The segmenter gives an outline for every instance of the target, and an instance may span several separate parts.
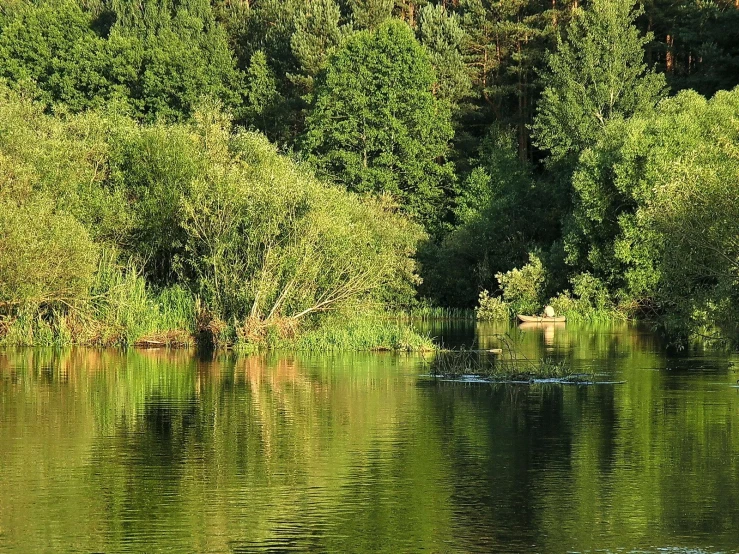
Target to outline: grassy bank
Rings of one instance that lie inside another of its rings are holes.
[[[116,285],[104,296],[81,307],[25,305],[0,318],[0,346],[39,346],[144,347],[191,348],[198,347],[235,350],[242,353],[264,350],[339,351],[429,351],[436,348],[429,336],[419,333],[410,322],[391,319],[375,312],[361,313],[351,317],[325,316],[302,322],[284,318],[268,322],[258,321],[224,322],[207,310],[188,292],[175,286],[154,294],[145,287],[140,277],[119,276]]]
[[[363,316],[347,321],[342,321],[338,318],[333,318],[314,329],[309,330],[290,340],[281,342],[280,347],[308,351],[430,351],[436,348],[431,338],[418,332],[411,324],[400,321],[392,321],[375,315]]]

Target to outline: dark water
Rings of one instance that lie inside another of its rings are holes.
[[[526,356],[565,358],[577,368],[626,382],[617,386],[501,385],[437,382],[428,378],[422,357],[388,354],[197,359],[184,352],[68,350],[0,350],[0,552],[251,552],[255,551],[378,552],[739,552],[739,391],[731,357],[715,353],[668,358],[652,335],[626,326],[577,328],[570,326],[513,333],[520,349]],[[471,330],[448,325],[431,329],[451,343],[472,343]],[[475,344],[493,348],[502,329],[481,327]]]

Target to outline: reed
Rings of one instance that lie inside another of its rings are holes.
[[[521,381],[528,382],[539,379],[580,380],[582,376],[573,372],[569,364],[564,361],[551,358],[531,360],[519,352],[516,346],[515,339],[509,335],[498,335],[502,348],[492,351],[466,349],[438,351],[429,364],[429,371],[432,376],[453,379],[472,377],[493,381]]]
[[[316,326],[297,333],[292,339],[276,339],[269,345],[275,348],[286,348],[307,351],[431,351],[436,348],[430,337],[417,331],[412,325],[404,322],[393,322],[369,313],[346,321],[336,317],[327,318]]]
[[[443,307],[422,305],[393,313],[393,318],[404,320],[417,320],[421,321],[442,319],[453,320],[464,320],[475,321],[475,309],[463,308]]]

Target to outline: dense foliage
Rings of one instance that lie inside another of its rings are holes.
[[[227,341],[260,336],[276,325],[289,335],[297,325],[314,325],[325,311],[345,312],[358,306],[411,307],[417,303],[479,308],[491,317],[540,310],[546,302],[572,317],[649,317],[675,336],[735,332],[737,260],[735,132],[739,78],[739,10],[735,2],[596,0],[581,1],[393,0],[12,0],[0,4],[0,297],[5,333],[13,320],[68,336],[82,329],[103,342],[117,333],[127,341],[177,326]],[[117,331],[103,332],[89,321],[104,320]]]
[[[637,311],[650,310],[667,317],[673,330],[685,333],[697,325],[702,327],[716,322],[729,329],[736,326],[737,284],[739,277],[739,161],[737,157],[739,108],[739,88],[729,92],[719,92],[709,101],[692,91],[686,91],[664,102],[651,114],[610,126],[594,148],[585,152],[574,180],[577,201],[575,213],[579,232],[570,237],[572,262],[604,279],[619,296],[623,304]]]
[[[402,22],[388,21],[375,30],[356,33],[333,57],[329,66],[318,82],[315,103],[307,119],[304,147],[316,165],[350,190],[361,192],[383,192],[392,194],[410,214],[432,227],[442,220],[446,196],[452,180],[452,168],[443,162],[452,133],[447,106],[434,98],[431,89],[434,79],[433,67],[427,53],[415,38],[412,31]]]
[[[204,105],[189,124],[141,125],[125,117],[94,112],[64,117],[47,116],[39,107],[5,90],[0,101],[0,139],[3,153],[0,180],[0,308],[4,331],[16,340],[33,342],[34,329],[18,334],[31,310],[39,315],[34,324],[46,328],[55,340],[67,337],[82,342],[167,341],[172,330],[207,333],[212,341],[258,342],[272,328],[280,336],[321,321],[318,315],[330,311],[363,310],[385,304],[408,304],[417,278],[412,257],[424,234],[420,226],[400,214],[389,198],[360,196],[322,182],[282,155],[260,134],[231,130],[230,120],[212,105]]]

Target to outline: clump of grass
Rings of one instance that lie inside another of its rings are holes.
[[[475,310],[463,308],[437,307],[425,304],[409,308],[394,314],[397,319],[404,319],[419,320],[423,321],[439,319],[475,320]]]
[[[557,379],[565,381],[581,381],[582,375],[574,373],[569,364],[562,360],[547,358],[533,361],[518,353],[512,340],[508,335],[503,336],[499,335],[503,348],[493,351],[470,350],[466,349],[456,350],[443,350],[438,352],[430,364],[430,374],[436,377],[455,379],[472,376],[493,381],[524,381],[528,382],[539,379]]]
[[[490,355],[483,352],[459,350],[452,351],[439,351],[430,365],[430,374],[436,377],[455,378],[470,376],[493,380],[528,381],[539,379],[562,379],[569,378],[574,375],[567,363],[562,360],[547,358],[536,361],[524,360],[512,360]]]
[[[192,294],[177,285],[154,293],[132,263],[122,266],[115,262],[116,254],[110,251],[103,251],[87,297],[71,303],[24,304],[3,317],[0,327],[0,343],[15,346],[61,346],[71,344],[94,346],[189,346],[194,344],[195,318],[195,302]]]
[[[274,336],[266,341],[271,348],[286,348],[309,351],[430,351],[435,349],[435,345],[429,336],[421,334],[410,325],[405,323],[389,321],[374,314],[365,314],[347,320],[338,316],[323,318],[317,322],[314,327],[305,329],[295,333],[292,337],[285,337]]]

